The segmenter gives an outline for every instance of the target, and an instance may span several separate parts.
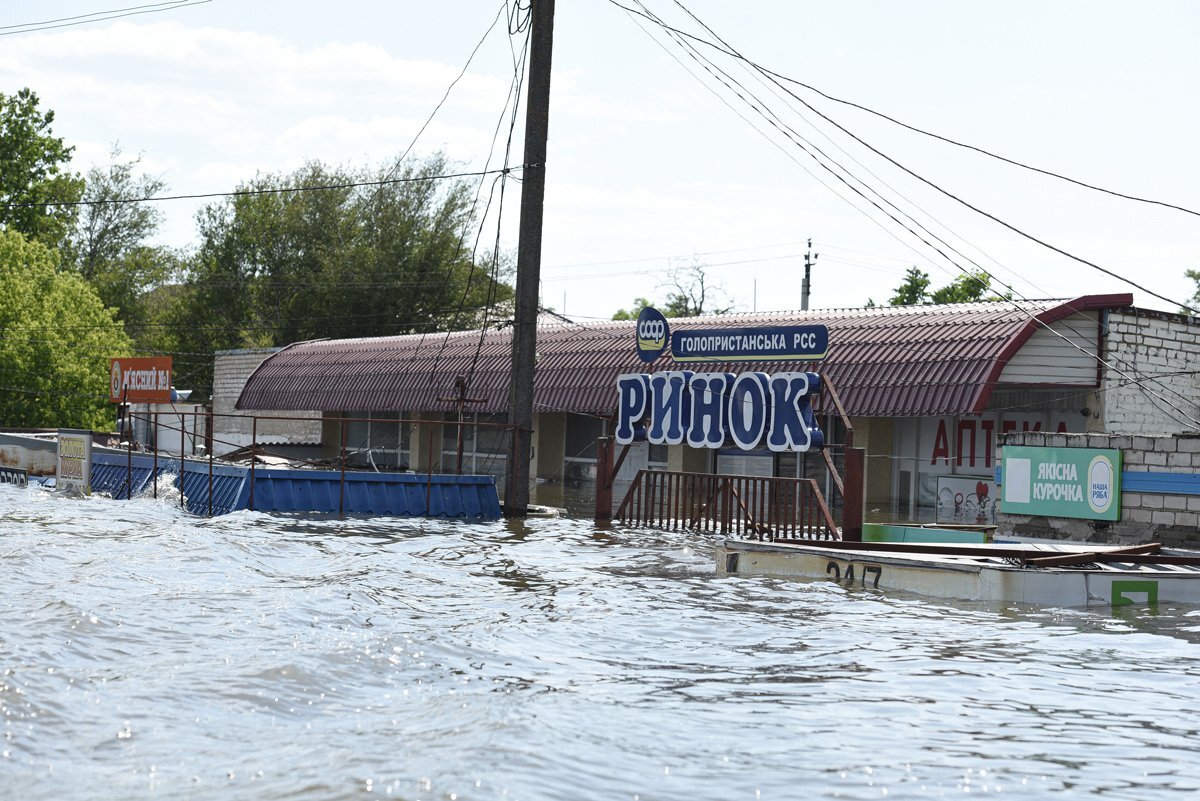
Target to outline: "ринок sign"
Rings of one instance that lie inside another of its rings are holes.
[[[753,450],[764,446],[773,451],[804,451],[823,448],[824,440],[810,405],[811,397],[821,391],[821,379],[816,373],[786,372],[772,375],[756,372],[740,374],[666,371],[652,374],[624,374],[618,377],[618,415],[614,439],[619,444],[629,444],[643,438],[654,444],[686,444],[696,448],[721,448],[728,436],[741,450]]]

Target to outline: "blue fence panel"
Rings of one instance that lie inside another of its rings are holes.
[[[410,473],[372,473],[329,470],[296,470],[256,469],[253,480],[254,509],[266,512],[307,512],[355,515],[426,516],[473,519],[497,519],[501,515],[494,477],[485,475],[433,475]],[[179,458],[161,457],[157,461],[145,454],[94,454],[91,483],[94,491],[110,493],[113,498],[125,499],[144,492],[157,471],[160,480],[170,474],[176,486],[182,485],[184,504],[194,515],[221,514],[249,507],[251,477],[248,468],[235,465],[210,464],[207,460],[185,460],[181,479]]]
[[[94,493],[107,493],[114,499],[124,500],[142,493],[152,477],[152,465],[141,455],[131,457],[108,454],[93,454],[91,473],[91,488]]]

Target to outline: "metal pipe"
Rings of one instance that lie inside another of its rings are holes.
[[[341,470],[340,481],[339,504],[339,519],[344,519],[346,454],[345,444],[346,440],[345,420],[344,416],[339,418],[340,434],[340,464]]]
[[[127,499],[132,499],[132,455],[133,435],[132,431],[134,422],[131,414],[127,418],[128,427],[130,431],[127,447],[127,474],[126,489]]]
[[[208,444],[208,516],[211,517],[213,513],[213,457],[211,445],[211,439]]]
[[[181,435],[180,456],[180,469],[178,479],[178,484],[180,492],[180,498],[181,508],[186,509],[184,489],[185,467],[186,459],[185,455],[186,433],[186,428],[184,420],[184,415],[180,412],[180,431]]]
[[[252,439],[250,453],[250,469],[249,474],[250,478],[249,499],[248,507],[250,511],[254,511],[254,504],[256,448],[256,438],[257,416],[252,418]]]
[[[433,466],[433,427],[429,425],[427,436],[427,476],[426,499],[425,514],[427,517],[430,513],[431,490]]]

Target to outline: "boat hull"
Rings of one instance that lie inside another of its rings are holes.
[[[1005,558],[1002,545],[993,546],[995,556],[980,556],[843,549],[818,545],[727,539],[717,551],[717,565],[719,573],[832,580],[844,586],[880,590],[899,590],[937,598],[973,601],[1004,601],[1054,606],[1146,607],[1167,603],[1200,604],[1200,567],[1113,562],[1065,568],[1020,566],[1018,558]],[[1038,546],[1049,555],[1095,552],[1095,547],[1060,545]],[[1030,545],[1014,546],[1014,554],[1029,551]]]

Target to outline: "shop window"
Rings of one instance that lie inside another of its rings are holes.
[[[565,423],[565,439],[564,448],[565,458],[567,462],[581,461],[594,464],[597,454],[597,440],[605,434],[606,421],[600,418],[571,413],[567,413]]]
[[[407,469],[409,461],[408,426],[400,424],[401,412],[351,412],[346,414],[347,419],[345,423],[345,443],[347,462],[352,465],[380,470]]]
[[[505,474],[509,443],[508,430],[500,426],[507,422],[507,416],[503,414],[486,415],[467,413],[463,415],[462,438],[462,472],[468,474],[489,474],[499,477]],[[443,428],[441,470],[448,472],[456,471],[458,464],[458,414],[446,414]],[[485,426],[475,426],[476,422],[493,424]]]

